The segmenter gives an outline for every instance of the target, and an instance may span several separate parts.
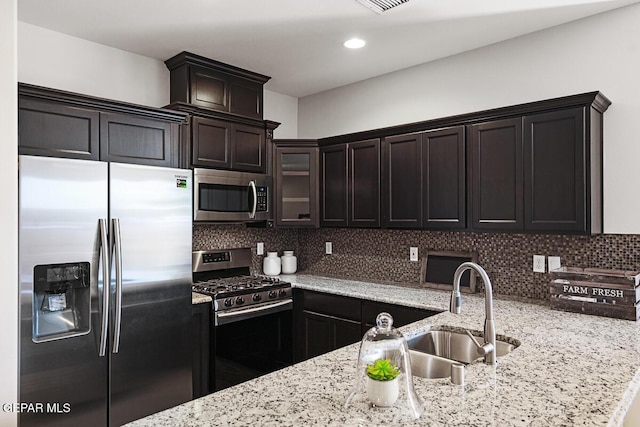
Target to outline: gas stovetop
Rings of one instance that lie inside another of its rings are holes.
[[[291,284],[276,277],[249,274],[251,262],[251,250],[246,248],[209,251],[193,251],[193,280],[192,291],[213,297],[215,312],[235,310],[258,305],[263,309],[265,305],[280,303],[292,299]]]
[[[276,291],[279,289],[291,287],[290,283],[283,281],[276,277],[260,276],[233,276],[235,277],[217,278],[204,281],[195,282],[192,287],[194,291],[208,295],[213,297],[219,299],[231,296],[243,295],[272,290]]]

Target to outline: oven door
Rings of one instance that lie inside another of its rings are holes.
[[[215,326],[215,391],[229,387],[291,365],[293,361],[293,322],[291,308],[257,316],[239,317],[234,321],[224,322]]]
[[[271,208],[271,179],[268,175],[195,168],[194,173],[194,221],[221,222],[245,222],[262,221],[272,219]]]

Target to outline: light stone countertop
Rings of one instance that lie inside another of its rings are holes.
[[[640,326],[637,322],[555,311],[547,306],[495,299],[494,310],[497,335],[519,340],[522,344],[510,354],[500,357],[497,366],[488,366],[479,361],[466,366],[464,387],[452,385],[448,379],[425,379],[414,377],[414,386],[424,405],[424,415],[414,421],[397,409],[371,408],[363,404],[342,408],[353,384],[359,345],[355,344],[133,422],[131,426],[283,425],[346,425],[511,426],[620,426],[640,385]],[[449,292],[386,285],[305,275],[288,275],[280,278],[290,281],[295,287],[434,310],[448,310]],[[408,337],[433,327],[447,326],[482,331],[484,316],[484,296],[463,294],[461,315],[445,312],[399,329]]]
[[[210,303],[213,301],[211,296],[206,295],[194,292],[192,292],[192,304]]]

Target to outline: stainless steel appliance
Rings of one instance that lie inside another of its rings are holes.
[[[271,188],[272,180],[268,175],[221,170],[194,168],[194,220],[210,222],[254,222],[271,220],[273,216],[271,206],[272,192]]]
[[[19,207],[20,317],[20,402],[42,405],[20,412],[20,426],[72,425],[116,426],[190,400],[192,387],[190,354],[192,193],[191,171],[125,164],[40,157],[19,156]]]
[[[293,361],[293,333],[292,312],[293,304],[291,284],[274,277],[250,275],[251,249],[246,248],[193,252],[193,291],[212,296],[213,322],[211,333],[212,352],[210,372],[214,375],[212,383],[217,391],[290,365]]]

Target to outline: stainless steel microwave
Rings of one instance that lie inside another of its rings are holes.
[[[194,221],[217,222],[251,222],[264,221],[272,219],[271,201],[272,193],[272,179],[268,175],[221,170],[194,168]]]

